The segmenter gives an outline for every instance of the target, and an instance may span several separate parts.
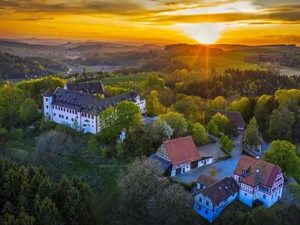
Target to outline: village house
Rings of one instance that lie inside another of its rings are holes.
[[[219,179],[215,177],[205,173],[202,173],[198,178],[196,182],[196,186],[193,190],[194,193],[196,193],[203,189],[204,189],[213,184],[219,181]]]
[[[124,93],[120,95],[107,98],[103,99],[100,99],[93,94],[87,93],[81,91],[77,91],[65,89],[57,88],[53,93],[48,89],[43,95],[43,104],[44,116],[48,118],[55,123],[68,125],[74,129],[81,130],[85,133],[87,132],[95,134],[100,131],[100,112],[111,106],[114,107],[121,101],[129,101],[133,102],[139,106],[143,114],[145,110],[146,101],[140,97],[137,93],[133,92]]]
[[[201,157],[200,153],[197,150],[194,142],[191,136],[186,136],[188,137],[184,137],[171,140],[164,141],[162,145],[159,147],[157,152],[149,157],[149,159],[156,161],[160,166],[163,171],[164,175],[169,176],[175,176],[199,167],[201,167],[212,163],[212,156],[205,157]]]
[[[254,158],[247,156],[243,155],[240,159],[238,164],[234,172],[234,178],[240,188],[239,193],[239,200],[251,207],[257,205],[263,205],[268,208],[280,200],[282,194],[284,178],[280,167],[276,165]]]
[[[246,124],[242,115],[240,112],[227,111],[223,110],[215,110],[213,111],[212,112],[212,118],[215,114],[219,113],[225,116],[231,121],[235,123],[237,130],[242,131],[245,129],[246,125]]]
[[[198,194],[195,197],[194,210],[199,214],[210,222],[213,222],[216,217],[221,213],[223,209],[237,198],[239,190],[238,186],[232,177],[227,177],[219,181],[215,182],[209,186],[200,190]]]

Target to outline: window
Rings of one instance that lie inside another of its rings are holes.
[[[247,196],[247,193],[245,193],[245,196]]]
[[[68,120],[68,117],[66,115],[66,120]]]
[[[71,121],[75,121],[74,120],[72,117]]]
[[[46,98],[46,102],[48,102],[48,98]]]
[[[64,118],[63,114],[61,117]]]
[[[56,116],[56,113],[54,113],[54,116]]]
[[[94,116],[92,114],[91,118],[94,119]]]
[[[206,200],[206,206],[210,205],[209,204],[208,200],[207,202]]]
[[[263,193],[263,198],[266,199],[266,195],[264,194]]]
[[[199,198],[199,202],[201,203],[202,202],[202,198],[200,196]]]
[[[47,110],[48,109],[48,105],[46,105]]]

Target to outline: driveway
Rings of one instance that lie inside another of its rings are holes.
[[[214,163],[213,164],[198,168],[176,176],[171,178],[172,179],[179,182],[190,183],[196,181],[200,174],[206,172],[207,169],[211,168],[215,169],[219,172],[216,176],[217,178],[222,179],[225,177],[231,177],[240,158],[241,154],[241,146],[242,148],[241,139],[241,134],[235,141],[234,139],[234,144],[235,146],[231,153],[232,157],[232,158]],[[221,145],[217,141],[216,145],[217,144]]]

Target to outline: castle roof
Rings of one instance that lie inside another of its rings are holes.
[[[54,96],[52,104],[55,105],[75,110],[81,112],[88,113],[94,115],[99,115],[100,112],[111,106],[115,107],[119,102],[124,101],[129,101],[136,102],[136,98],[139,95],[135,92],[131,92],[120,94],[120,95],[102,99],[97,98],[95,95],[82,92],[57,88],[55,92],[54,91]]]
[[[70,90],[77,91],[81,91],[85,93],[94,94],[105,94],[104,87],[101,81],[100,82],[96,82],[76,83],[69,83],[65,84],[65,89]]]

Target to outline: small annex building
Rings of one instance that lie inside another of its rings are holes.
[[[196,146],[191,136],[186,136],[188,137],[184,137],[171,140],[164,141],[162,145],[159,147],[157,152],[149,157],[150,160],[154,160],[159,164],[161,169],[162,169],[165,176],[175,176],[191,170],[200,167],[207,165],[212,163],[213,161],[211,156],[205,157],[201,157],[200,153],[197,151]]]
[[[210,222],[212,223],[216,217],[220,214],[225,207],[235,200],[238,196],[239,191],[239,187],[235,181],[232,177],[228,177],[216,182],[205,188],[200,190],[198,194],[195,196],[194,209],[195,211]]]
[[[236,182],[240,187],[239,194],[239,200],[251,207],[258,204],[260,201],[265,207],[269,208],[270,207],[281,199],[282,195],[284,178],[280,167],[271,163],[266,162],[262,160],[243,155],[240,159],[235,169],[234,174],[234,178]]]
[[[233,121],[236,125],[238,130],[244,130],[246,128],[246,124],[242,115],[240,112],[229,111],[223,110],[213,110],[211,116],[212,114],[212,118],[215,114],[219,113],[225,116],[231,121]]]

